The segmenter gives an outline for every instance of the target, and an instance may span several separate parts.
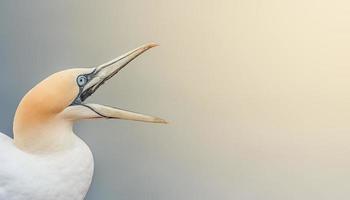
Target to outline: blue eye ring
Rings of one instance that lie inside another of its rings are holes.
[[[83,75],[81,75],[77,77],[77,83],[80,87],[85,85],[87,82],[87,77]]]

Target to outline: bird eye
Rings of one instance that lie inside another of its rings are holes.
[[[84,86],[87,82],[87,78],[85,76],[81,75],[79,77],[78,75],[77,82],[79,86]]]

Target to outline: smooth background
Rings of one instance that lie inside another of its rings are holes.
[[[95,178],[87,200],[107,199],[190,200],[236,200],[302,199],[309,200],[349,199],[350,191],[350,2],[345,0],[324,1],[316,0],[227,0],[119,1],[2,1],[0,3],[0,123],[1,131],[12,135],[12,118],[18,103],[23,95],[39,81],[57,71],[74,66],[95,66],[149,41],[158,42],[161,46],[146,53],[133,62],[112,80],[101,88],[89,101],[113,105],[162,117],[170,121],[170,125],[162,125],[123,121],[86,121],[78,124],[76,131],[89,145],[94,153],[96,163]]]

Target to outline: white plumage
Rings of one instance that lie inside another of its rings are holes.
[[[32,154],[20,150],[15,146],[12,138],[0,133],[0,161],[1,165],[0,170],[0,200],[80,200],[84,198],[89,188],[92,179],[94,162],[92,154],[88,146],[79,138],[72,133],[72,138],[73,142],[70,147],[64,150],[46,154]]]

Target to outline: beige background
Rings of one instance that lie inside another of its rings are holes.
[[[163,117],[171,122],[168,126],[122,121],[86,121],[78,125],[76,132],[89,144],[95,155],[96,167],[95,178],[87,199],[109,199],[192,200],[237,199],[242,200],[301,199],[310,200],[349,199],[350,193],[350,77],[350,2],[343,0],[326,1],[314,0],[222,0],[132,1],[2,1],[0,3],[0,131],[12,134],[12,117],[17,105],[24,93],[39,81],[54,72],[74,66],[95,66],[149,41],[158,42],[161,46],[140,57],[100,90],[89,101],[114,105],[124,108]]]

